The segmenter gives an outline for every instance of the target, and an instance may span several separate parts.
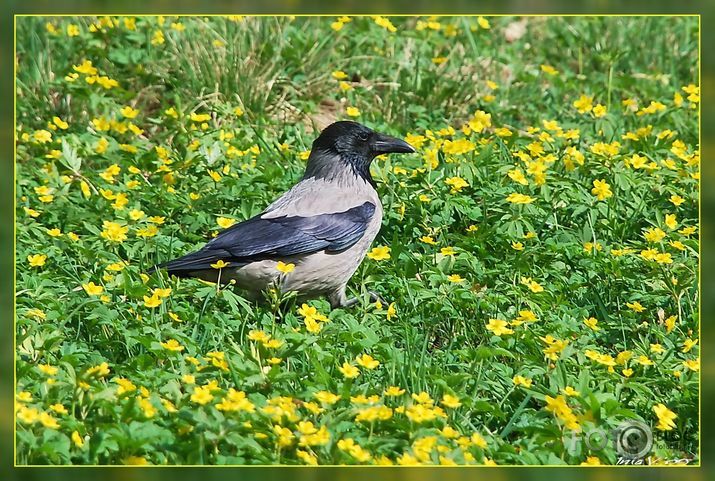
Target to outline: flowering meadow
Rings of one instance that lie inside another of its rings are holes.
[[[610,432],[626,420],[643,421],[654,433],[648,463],[699,462],[699,132],[698,23],[695,17],[464,17],[21,17],[17,19],[16,94],[16,463],[21,464],[386,464],[413,465],[616,464],[616,443],[587,443],[589,432]],[[382,230],[348,287],[361,301],[350,309],[331,310],[326,299],[303,302],[268,291],[264,303],[246,300],[234,287],[146,272],[152,266],[196,249],[222,229],[255,215],[301,178],[312,141],[325,124],[348,118],[411,142],[418,153],[376,159],[371,170],[385,209]],[[371,302],[368,290],[378,292],[385,302]]]

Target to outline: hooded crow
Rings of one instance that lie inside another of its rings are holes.
[[[263,290],[273,285],[283,292],[295,292],[302,298],[327,297],[333,308],[351,306],[359,300],[346,297],[346,285],[362,261],[381,226],[382,206],[370,173],[370,164],[377,155],[389,153],[412,153],[416,150],[405,141],[376,132],[361,124],[350,121],[338,121],[325,128],[314,142],[302,180],[256,216],[222,231],[201,249],[157,266],[152,269],[166,268],[168,273],[181,277],[195,277],[213,282],[228,283],[232,281],[252,298],[258,298]],[[279,261],[296,266],[291,272],[282,272],[276,269]],[[211,267],[220,261],[221,270]]]

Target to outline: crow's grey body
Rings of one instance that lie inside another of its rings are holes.
[[[375,206],[375,210],[359,240],[345,250],[329,253],[322,250],[313,253],[285,256],[280,259],[264,259],[236,267],[230,265],[222,270],[221,277],[224,282],[235,279],[237,286],[257,299],[268,286],[276,285],[284,292],[295,291],[305,297],[327,296],[332,305],[344,305],[347,299],[345,292],[347,283],[358,267],[379,231],[382,219],[382,207],[376,191],[369,182],[354,176],[351,183],[339,183],[316,179],[304,179],[267,208],[260,218],[276,218],[282,216],[310,217],[321,214],[340,213],[369,202]],[[219,271],[213,268],[195,273],[196,277],[215,282]],[[276,267],[278,260],[295,265],[294,271],[282,274]]]
[[[159,266],[180,277],[195,277],[214,282],[235,282],[238,287],[257,299],[266,288],[274,286],[285,292],[295,291],[303,298],[326,296],[333,306],[348,306],[357,301],[346,297],[346,285],[362,261],[380,229],[382,218],[382,206],[369,173],[370,162],[383,148],[385,152],[410,152],[415,150],[403,141],[375,133],[355,122],[339,122],[327,128],[315,142],[303,179],[258,215],[223,231],[200,250]],[[291,272],[282,272],[276,269],[279,261],[296,266]],[[229,265],[219,270],[212,267],[220,259]]]

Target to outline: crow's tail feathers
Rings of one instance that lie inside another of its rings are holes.
[[[212,269],[211,265],[222,259],[226,260],[226,256],[221,254],[228,254],[223,251],[220,252],[201,250],[186,255],[173,260],[162,263],[154,266],[147,271],[148,275],[162,269],[166,269],[169,274],[181,277],[191,276],[192,272],[208,269]]]

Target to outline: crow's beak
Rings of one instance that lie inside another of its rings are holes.
[[[413,153],[417,151],[409,144],[403,140],[382,134],[376,134],[372,144],[372,149],[376,154],[397,153]]]

